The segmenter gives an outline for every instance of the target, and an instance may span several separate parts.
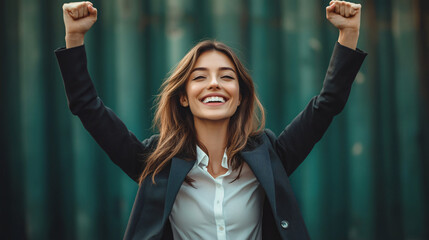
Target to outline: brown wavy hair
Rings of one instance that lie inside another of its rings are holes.
[[[180,104],[180,97],[186,95],[186,85],[191,72],[199,56],[204,52],[213,50],[218,51],[224,54],[233,62],[238,76],[240,93],[242,98],[240,105],[229,121],[228,129],[227,154],[232,170],[241,169],[243,162],[238,153],[246,147],[249,137],[257,135],[263,130],[265,123],[264,109],[255,92],[255,88],[252,80],[248,72],[231,48],[220,42],[212,40],[207,40],[199,43],[189,51],[174,69],[169,77],[163,82],[156,100],[157,106],[154,121],[154,125],[159,131],[159,138],[155,150],[146,158],[145,167],[139,179],[140,184],[147,176],[152,175],[152,182],[155,183],[155,175],[159,173],[170,161],[175,156],[188,160],[192,160],[196,159],[196,145],[202,146],[203,151],[207,149],[198,141],[191,111]]]

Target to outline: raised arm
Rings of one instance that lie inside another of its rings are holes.
[[[108,155],[112,161],[134,180],[137,182],[144,167],[143,157],[152,151],[156,143],[156,137],[151,138],[141,142],[132,134],[112,110],[105,106],[102,101],[98,96],[87,69],[87,61],[85,47],[83,46],[85,33],[91,28],[97,17],[97,10],[88,2],[74,3],[64,4],[63,8],[63,12],[66,31],[66,42],[67,48],[61,48],[55,51],[63,79],[70,110],[73,114],[78,116],[86,129]]]
[[[267,134],[271,139],[277,152],[282,160],[289,176],[308,155],[313,147],[321,138],[326,131],[332,121],[333,117],[342,111],[348,98],[354,79],[360,68],[367,53],[365,53],[356,48],[359,34],[361,5],[344,2],[333,1],[326,9],[327,17],[332,24],[339,29],[339,39],[334,48],[330,62],[324,81],[323,87],[319,95],[313,98],[307,106],[285,129],[277,139],[272,132],[267,131]]]

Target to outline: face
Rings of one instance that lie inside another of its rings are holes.
[[[186,90],[186,96],[181,96],[181,104],[185,107],[189,107],[194,117],[194,121],[201,120],[208,120],[212,121],[227,120],[235,113],[240,103],[241,98],[239,88],[239,82],[233,62],[224,54],[218,51],[212,50],[202,53],[199,57],[187,81]]]

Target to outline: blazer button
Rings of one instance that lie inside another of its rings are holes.
[[[289,222],[285,220],[282,220],[281,222],[281,226],[283,229],[287,229],[289,226]]]

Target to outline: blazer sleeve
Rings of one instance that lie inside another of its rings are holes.
[[[130,132],[124,124],[113,111],[104,105],[102,101],[98,96],[87,69],[87,59],[84,45],[77,47],[68,49],[62,48],[56,50],[55,52],[61,72],[64,83],[69,108],[73,114],[78,116],[85,128],[108,155],[113,162],[117,165],[130,177],[137,182],[143,169],[144,163],[140,156],[144,155],[150,152],[154,147],[156,135],[142,142],[139,141],[134,134]]]
[[[348,99],[352,84],[367,54],[359,49],[353,50],[342,45],[337,42],[334,48],[329,65],[320,94],[311,99],[311,100],[304,110],[291,122],[277,138],[271,131],[267,130],[266,133],[272,142],[277,153],[282,161],[288,175],[290,175],[308,155],[314,146],[321,138],[326,131],[334,116],[340,113],[343,109]]]

